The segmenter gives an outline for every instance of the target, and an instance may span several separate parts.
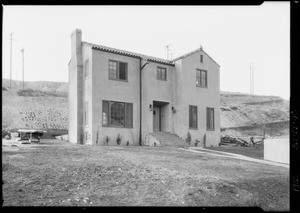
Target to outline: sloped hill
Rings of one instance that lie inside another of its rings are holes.
[[[275,96],[264,96],[252,95],[239,93],[235,93],[221,92],[221,102],[220,106],[221,114],[221,130],[223,130],[223,134],[234,135],[238,136],[261,135],[263,134],[263,130],[265,129],[266,135],[273,136],[280,136],[289,134],[289,102],[279,97]]]
[[[284,121],[289,120],[289,102],[279,97],[273,96],[263,96],[243,94],[239,94],[221,93],[221,103],[220,107],[221,113],[221,126],[222,128],[243,126],[247,126],[272,122]]]
[[[48,91],[60,93],[65,93],[63,94],[67,95],[68,89],[68,83],[66,82],[59,82],[41,81],[27,81],[25,82],[24,83],[24,89],[30,89],[44,91]],[[22,89],[23,84],[22,81],[20,81],[12,80],[11,85],[12,88],[17,88]],[[9,85],[9,79],[2,79],[2,86],[4,87],[8,87]]]
[[[9,89],[4,87],[4,90],[2,87],[2,129],[27,128],[50,129],[56,129],[67,130],[68,118],[68,99],[66,95],[59,94],[51,92],[36,90],[27,89],[23,90],[15,89]]]
[[[67,130],[68,126],[68,100],[67,96],[68,88],[68,83],[64,82],[25,82],[25,90],[22,90],[22,82],[18,81],[12,81],[13,88],[7,88],[8,83],[8,79],[3,79],[2,96],[3,94],[2,128],[6,129],[19,128],[26,128],[59,129]],[[221,129],[223,134],[236,135],[261,135],[263,124],[265,127],[266,133],[270,135],[285,135],[289,133],[289,102],[277,96],[262,96],[228,92],[221,92],[221,102],[220,106],[221,118]]]

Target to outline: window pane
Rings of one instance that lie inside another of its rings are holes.
[[[197,106],[192,107],[194,108],[193,111],[193,127],[196,128],[197,128]]]
[[[200,80],[200,70],[196,70],[196,86],[200,86],[201,85],[200,82],[201,78]]]
[[[109,70],[109,79],[116,79],[117,77],[117,71],[115,70]]]
[[[189,127],[193,128],[197,128],[197,106],[189,106]]]
[[[111,61],[109,61],[109,69],[117,70],[117,62]]]
[[[214,109],[211,109],[210,112],[210,129],[214,129]]]
[[[125,122],[125,127],[132,127],[133,125],[132,119],[134,118],[132,118],[133,112],[133,104],[131,103],[126,103],[126,110],[125,117],[126,115]]]
[[[201,77],[200,82],[202,87],[206,87],[207,85],[207,79],[206,75],[207,77],[206,71],[201,71],[200,74],[201,72]]]
[[[193,127],[192,120],[192,106],[189,106],[189,127]]]
[[[113,61],[109,61],[109,79],[116,79],[117,77],[117,62]]]
[[[166,80],[166,69],[162,69],[162,79]]]
[[[102,116],[102,123],[104,126],[108,125],[109,121],[108,123],[109,119],[109,102],[107,101],[103,101],[102,110],[103,111]]]
[[[161,69],[162,68],[157,68],[157,78],[160,79],[162,78]]]
[[[212,130],[214,130],[214,109],[212,108],[207,108],[207,129]]]
[[[111,102],[111,114],[110,119],[111,117],[111,125],[121,126],[125,126],[125,108],[124,103],[116,102]]]
[[[119,65],[119,79],[124,80],[126,80],[126,68],[127,66],[126,65],[128,64],[120,62]]]

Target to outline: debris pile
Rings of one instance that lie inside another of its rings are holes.
[[[249,138],[249,142],[239,137],[234,137],[227,135],[221,137],[221,141],[219,145],[220,146],[226,146],[231,145],[236,146],[251,147],[258,148],[262,146],[263,146],[263,142],[265,138],[263,137],[251,137]]]

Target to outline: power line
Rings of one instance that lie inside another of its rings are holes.
[[[249,66],[250,70],[250,94],[254,94],[254,67],[253,67],[251,62]]]

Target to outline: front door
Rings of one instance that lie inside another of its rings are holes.
[[[153,132],[159,132],[160,130],[160,107],[155,107],[154,105],[153,110]]]

